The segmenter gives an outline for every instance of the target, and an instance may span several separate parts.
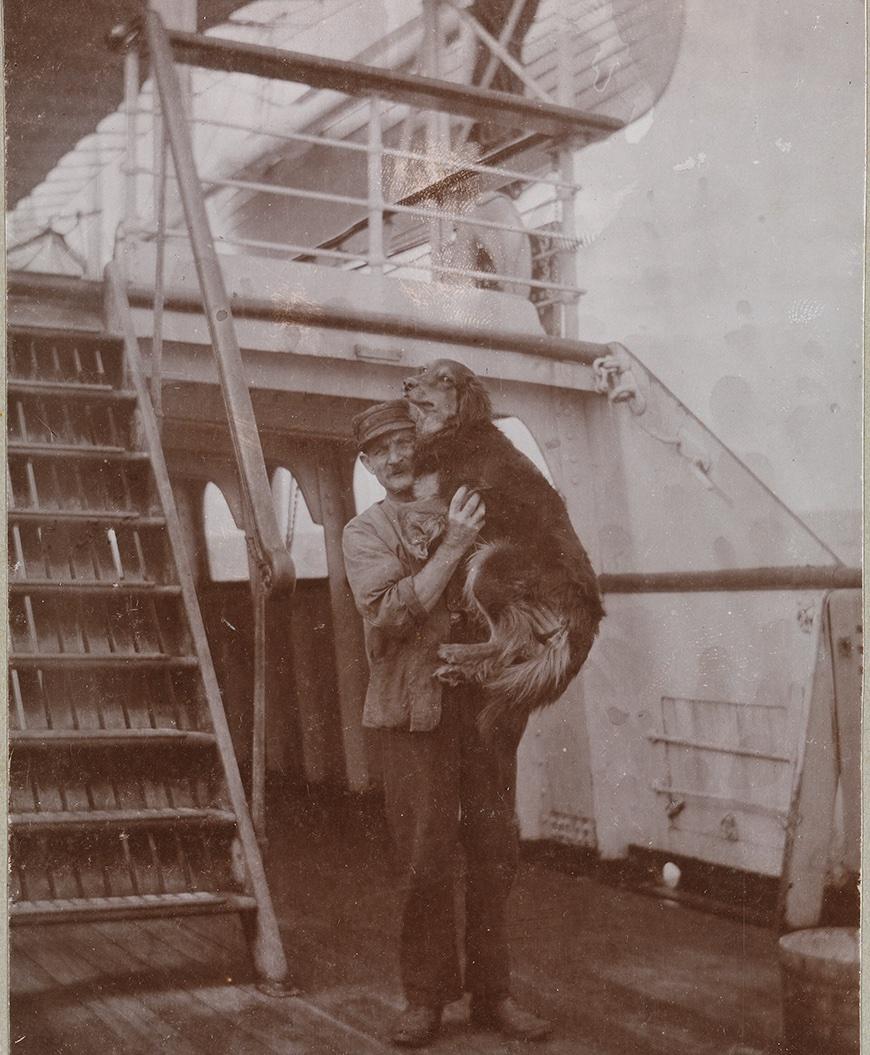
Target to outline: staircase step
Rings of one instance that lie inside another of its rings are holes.
[[[61,329],[56,327],[35,325],[12,325],[7,330],[7,341],[32,340],[49,343],[70,344],[78,344],[89,347],[96,346],[113,350],[121,350],[121,339],[102,330],[82,329]]]
[[[185,807],[169,808],[68,811],[44,811],[8,814],[8,820],[12,828],[45,831],[68,830],[72,828],[89,828],[94,826],[147,827],[173,825],[178,823],[201,826],[235,826],[235,815],[229,811],[211,808],[200,809]]]
[[[10,907],[10,922],[17,925],[97,921],[101,920],[157,917],[170,915],[227,913],[256,911],[255,898],[233,893],[219,893],[204,891],[189,892],[117,896],[102,898],[80,898],[13,902]]]
[[[145,727],[147,728],[24,729],[9,730],[9,739],[13,750],[67,748],[96,749],[174,745],[181,746],[215,747],[216,739],[212,733],[195,730]]]
[[[78,595],[125,595],[174,596],[181,595],[180,585],[122,580],[113,581],[57,580],[44,580],[13,580],[9,582],[9,590],[11,594],[26,595],[48,594],[56,597]]]
[[[70,381],[43,380],[11,377],[7,379],[8,395],[69,398],[86,398],[90,400],[105,400],[122,403],[136,403],[136,394],[133,390],[116,388],[107,383],[93,383]]]
[[[121,462],[146,462],[150,460],[147,451],[129,450],[115,445],[94,445],[26,442],[14,440],[8,442],[7,451],[9,455],[38,458],[48,457],[64,459],[97,459]]]
[[[10,548],[15,577],[10,588],[10,669],[10,795],[13,807],[8,819],[14,847],[10,870],[10,923],[22,925],[259,912],[258,927],[245,927],[270,979],[286,975],[283,952],[192,585],[183,538],[135,337],[120,300],[126,336],[25,327],[7,330],[8,391],[13,400],[8,442]],[[195,808],[194,802],[222,805]]]
[[[190,669],[198,666],[198,659],[194,655],[173,656],[162,653],[109,653],[105,654],[83,653],[11,653],[9,657],[10,666],[16,669],[29,668],[119,668],[124,670],[156,668],[177,669]]]
[[[161,516],[143,515],[134,510],[70,509],[13,509],[8,510],[7,514],[10,522],[49,522],[53,524],[78,523],[104,523],[110,526],[117,523],[122,523],[126,526],[137,527],[161,527],[165,525],[165,518]]]

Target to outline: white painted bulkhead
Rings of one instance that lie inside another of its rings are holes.
[[[822,594],[787,591],[781,593],[608,595],[608,616],[584,670],[559,703],[532,720],[521,748],[518,805],[522,834],[596,848],[604,857],[622,856],[634,844],[773,875],[780,869],[784,828],[815,645],[812,630]],[[258,320],[239,319],[239,331],[261,428],[270,436],[310,431],[311,423],[294,412],[319,397],[339,411],[318,416],[322,435],[347,435],[349,400],[394,398],[408,369],[445,353],[464,360],[486,378],[498,414],[517,417],[529,428],[599,573],[715,570],[766,565],[835,565],[837,558],[679,402],[624,351],[643,404],[612,403],[594,390],[590,368],[491,349],[464,348]],[[444,287],[258,259],[254,281],[248,261],[232,256],[224,261],[229,292],[289,307],[378,303],[391,314],[434,319],[445,313]],[[165,316],[164,382],[170,419],[173,388],[182,384],[187,392],[214,389],[215,373],[201,316],[170,309]],[[534,334],[539,325],[527,302],[491,290],[451,289],[450,316],[475,328],[500,325]],[[126,249],[125,267],[132,286],[147,286],[153,273],[153,251],[142,245]],[[174,293],[196,291],[191,260],[175,254],[167,265],[167,287]],[[139,307],[134,316],[143,341],[150,337],[150,311]],[[198,409],[186,408],[188,426],[209,403],[201,398]]]

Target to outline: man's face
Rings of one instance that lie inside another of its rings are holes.
[[[389,494],[394,497],[404,497],[412,491],[414,479],[413,474],[413,460],[415,433],[411,427],[386,434],[372,441],[361,455],[362,462]]]

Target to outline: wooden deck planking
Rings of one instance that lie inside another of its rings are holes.
[[[133,1041],[137,1051],[171,1050],[174,1055],[200,1055],[202,1049],[190,1043],[184,1031],[171,1024],[158,1008],[151,1006],[147,998],[148,989],[136,986],[130,974],[131,963],[129,958],[116,955],[110,944],[91,936],[68,933],[61,944],[48,947],[46,939],[51,939],[51,934],[43,934],[35,954],[45,962],[52,962],[52,974],[66,972],[68,980],[87,984],[71,987],[68,992],[56,991],[46,995],[51,1002],[63,1004],[66,998],[82,1001],[88,1008],[93,1007],[100,1019],[128,1045]],[[183,999],[183,994],[177,997],[175,989],[164,990],[167,1001]],[[93,998],[87,992],[92,987],[100,995]],[[151,971],[152,985],[157,980]],[[116,1050],[129,1050],[126,1046]]]
[[[141,958],[171,965],[185,971],[223,982],[245,983],[254,981],[255,976],[248,949],[244,940],[240,920],[236,917],[228,916],[217,919],[200,917],[183,920],[170,918],[146,921],[133,921],[128,928],[120,930],[106,923],[96,925],[95,930],[110,940],[123,941],[128,932],[135,944],[135,950]]]
[[[106,998],[108,1006],[122,1017],[143,1040],[147,1052],[149,1042],[154,1048],[172,1051],[174,1055],[200,1055],[202,1048],[199,1042],[193,1043],[191,1037],[211,1039],[206,1023],[197,1019],[185,992],[166,984],[163,976],[143,972],[151,984],[135,982],[123,990],[115,989]],[[66,938],[72,951],[85,962],[111,976],[124,978],[124,974],[137,966],[137,958],[114,945],[112,941],[100,940],[96,935],[85,939],[77,935]],[[138,964],[147,969],[151,965],[145,960],[138,960]]]
[[[387,1040],[391,1021],[403,1006],[400,994],[384,994],[382,984],[376,979],[371,985],[343,984],[321,987],[292,1002],[293,1009],[305,1009],[312,1028],[320,1034],[329,1022],[342,1022],[347,1040],[354,1037],[369,1050],[395,1052]],[[428,1049],[435,1055],[455,1055],[459,1052],[475,1055],[502,1055],[505,1043],[495,1034],[470,1030],[467,1020],[467,1007],[464,1002],[450,1005],[445,1014],[443,1037]],[[191,920],[193,926],[182,930],[170,921],[148,923],[151,932],[160,931],[171,943],[183,941],[193,954],[206,959],[216,950],[227,953],[233,944],[231,928],[213,929],[207,919]],[[557,1036],[540,1049],[546,1055],[577,1055],[577,1039]],[[329,957],[339,969],[336,973],[346,978],[353,973],[347,952],[343,957],[334,946],[329,951]],[[620,1052],[630,1055],[637,1053],[637,1035],[632,1031]],[[584,1055],[594,1055],[603,1049],[597,1048],[590,1030],[584,1040]],[[235,955],[230,956],[236,963],[245,961],[246,950],[239,937]],[[594,1006],[585,1012],[600,1029],[600,1008]],[[371,975],[371,959],[356,967],[365,974]],[[291,934],[284,938],[288,949],[292,949],[295,937]],[[615,993],[610,1002],[617,1002],[617,1012],[619,995]],[[302,924],[307,930],[313,921],[307,920]],[[322,957],[327,951],[322,943],[320,949]],[[607,1048],[608,1054],[618,1049]]]
[[[317,815],[309,827],[283,819],[271,842],[273,891],[282,921],[282,936],[294,979],[304,990],[298,998],[273,999],[258,991],[239,920],[233,916],[130,921],[14,930],[12,943],[13,1038],[27,1034],[12,1050],[18,1055],[151,1055],[167,1051],[214,1055],[384,1055],[395,1050],[387,1041],[393,1019],[402,1002],[397,976],[395,891],[374,826],[343,822],[340,815],[330,823]],[[523,862],[512,902],[511,923],[516,994],[529,1006],[555,1019],[555,1038],[534,1048],[541,1055],[722,1055],[734,1044],[773,1053],[779,1033],[779,989],[774,932],[708,915],[534,863]],[[464,1003],[447,1008],[443,1033],[431,1048],[432,1055],[496,1055],[525,1049],[468,1026]]]
[[[288,1050],[299,1055],[317,1055],[321,1052],[370,1051],[380,1053],[385,1050],[375,1037],[359,1030],[343,1016],[334,1015],[305,998],[275,998],[264,995],[252,984],[230,984],[231,974],[223,985],[200,986],[186,991],[195,1012],[200,1013],[197,1002],[207,1009],[212,1026],[216,1018],[225,1022],[223,1029],[243,1033],[254,1045],[251,1050],[287,1055]],[[247,951],[240,937],[235,949],[212,935],[183,932],[165,920],[160,927],[150,926],[152,945],[144,952],[139,936],[127,931],[105,936],[131,957],[140,957],[145,965],[149,957],[167,949],[172,960],[188,954],[181,947],[182,943],[189,949],[191,962],[208,963],[211,956],[231,955],[222,962],[247,968]]]
[[[57,978],[29,956],[18,942],[18,948],[11,949],[14,990],[11,1000],[12,1027],[11,1042],[16,1052],[48,1053],[62,1051],[58,1038],[92,1037],[94,1050],[108,1053],[118,1050],[120,1044],[124,1042],[125,1032],[119,1033],[104,1022],[97,1010],[78,1000],[52,1005],[50,1017],[38,998],[57,989]]]
[[[186,984],[183,990],[155,990],[140,993],[139,999],[174,1028],[189,1038],[195,1038],[195,1052],[242,1052],[254,1054],[285,1055],[288,1050],[302,1053],[311,1050],[297,1042],[305,1039],[293,1033],[281,1036],[276,1028],[265,1033],[250,1029],[250,1014],[262,994],[227,983],[221,984],[221,976],[216,976],[204,984]],[[143,951],[139,937],[134,933],[124,930],[109,936],[105,934],[103,947],[112,946],[119,959],[148,966],[149,958],[157,952],[161,943],[159,939]]]
[[[102,1035],[108,1052],[124,1052],[133,1055],[151,1055],[160,1039],[152,1028],[142,1029],[135,1013],[134,1001],[123,994],[118,998],[100,996],[98,976],[71,954],[67,942],[58,942],[52,947],[48,947],[36,939],[29,946],[29,957],[43,968],[55,985],[45,990],[38,1002],[28,1000],[21,1007],[12,988],[12,1036],[24,1038],[15,1044],[15,1051],[41,1055],[45,1052],[93,1052],[92,1037]],[[15,955],[13,950],[12,968],[15,972]]]

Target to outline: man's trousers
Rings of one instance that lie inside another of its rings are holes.
[[[401,978],[408,1003],[440,1007],[468,992],[491,1001],[508,995],[510,970],[506,922],[507,899],[516,873],[518,844],[515,811],[516,752],[482,743],[474,720],[481,704],[478,695],[465,688],[444,689],[441,723],[433,732],[382,730],[386,811],[401,879],[403,905],[400,945]],[[464,850],[464,984],[457,944],[455,884],[457,849]]]

